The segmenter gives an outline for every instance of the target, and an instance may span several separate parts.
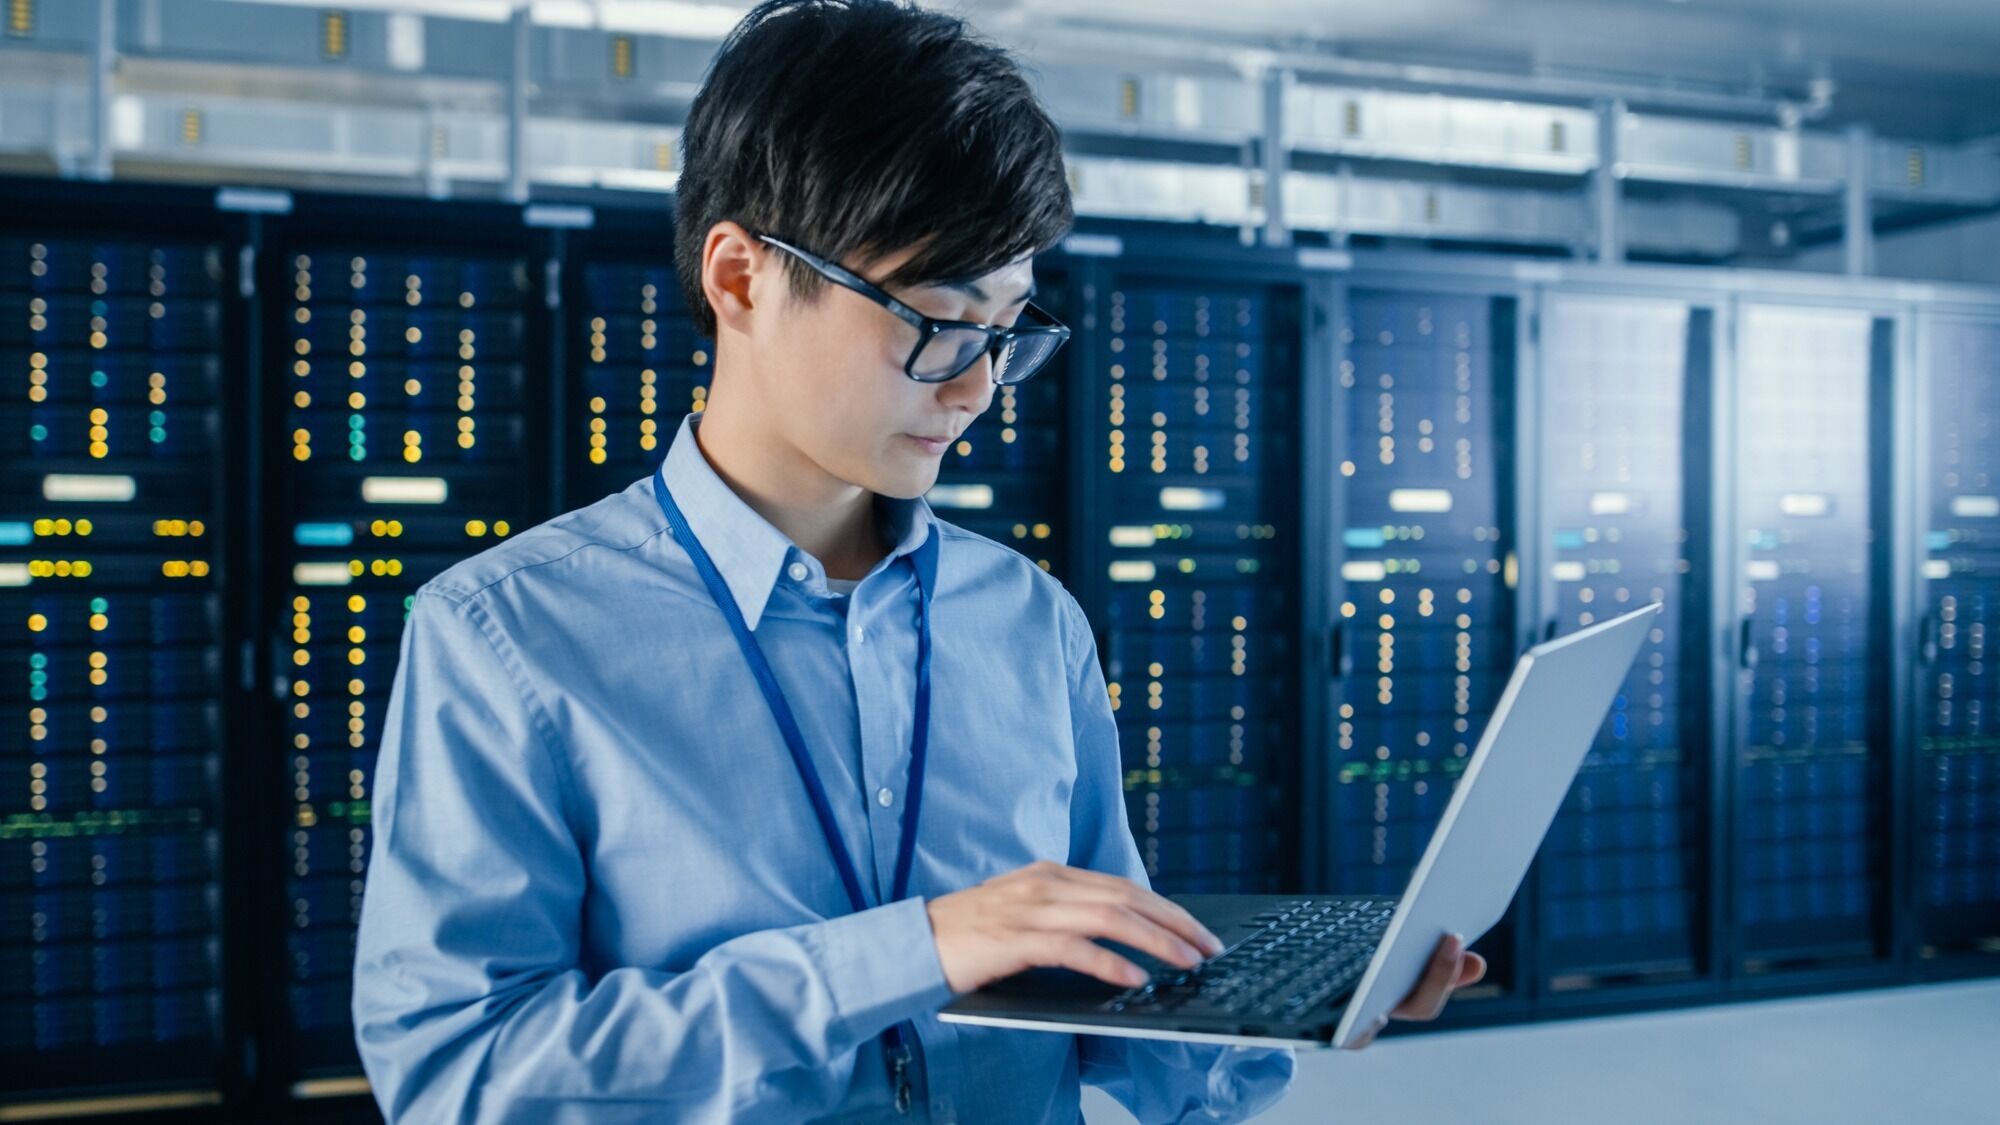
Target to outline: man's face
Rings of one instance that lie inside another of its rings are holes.
[[[919,335],[916,329],[864,295],[828,282],[811,302],[794,299],[784,276],[786,251],[767,246],[768,258],[753,286],[757,326],[752,334],[759,380],[784,380],[785,386],[766,385],[760,398],[776,414],[771,420],[790,443],[833,477],[887,496],[909,498],[921,495],[935,483],[944,454],[993,400],[990,354],[947,383],[923,384],[907,378],[902,367]],[[1018,319],[1033,279],[1031,259],[1022,259],[961,286],[938,285],[887,290],[895,297],[930,317],[1006,325]],[[916,251],[914,246],[874,261],[840,263],[870,280],[885,277]]]

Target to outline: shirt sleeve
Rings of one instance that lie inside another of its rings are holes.
[[[773,1072],[826,1066],[905,1018],[939,1007],[951,997],[921,897],[833,919],[745,935],[720,943],[680,973],[633,965],[590,975],[579,964],[588,868],[573,825],[574,792],[554,729],[523,677],[519,651],[477,603],[426,587],[413,601],[386,718],[375,780],[374,837],[359,927],[352,1006],[358,1048],[379,1105],[390,1122],[716,1119],[739,1117]]]
[[[1239,1122],[1273,1105],[1289,1088],[1295,1068],[1295,1052],[1288,1048],[1256,1048],[1107,1036],[1077,1035],[1080,1080],[1103,1088],[1143,1124],[1190,1122]],[[1129,825],[1123,796],[1123,772],[1117,730],[1093,636],[1086,619],[1071,598],[1067,636],[1071,710],[1078,771],[1072,798],[1071,865],[1121,875],[1151,889]]]

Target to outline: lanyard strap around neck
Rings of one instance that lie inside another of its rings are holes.
[[[675,538],[689,556],[727,622],[763,694],[804,785],[854,912],[868,908],[856,867],[842,839],[825,787],[811,758],[793,712],[761,648],[721,574],[689,526],[664,480],[664,462],[654,475],[654,494]],[[889,902],[906,898],[914,849],[928,740],[931,680],[931,587],[937,536],[933,528],[912,559],[919,584],[918,651],[909,781]]]

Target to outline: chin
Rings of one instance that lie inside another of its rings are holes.
[[[939,473],[939,466],[935,461],[925,466],[885,466],[883,471],[874,474],[874,479],[865,485],[870,491],[895,499],[914,499],[928,492],[936,483]]]

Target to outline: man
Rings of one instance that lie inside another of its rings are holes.
[[[1220,949],[1212,933],[1147,886],[1122,805],[1117,735],[1088,623],[1065,589],[1015,552],[938,520],[923,502],[947,446],[989,406],[995,384],[1035,373],[1065,332],[1032,306],[1032,260],[1073,222],[1056,130],[1009,58],[948,17],[878,0],[775,0],[750,13],[724,45],[688,117],[675,257],[698,327],[716,343],[708,409],[683,423],[659,472],[460,564],[422,586],[412,606],[377,772],[375,844],[359,937],[353,1007],[359,1047],[381,1107],[392,1121],[1075,1121],[1079,1081],[1103,1085],[1144,1121],[1236,1121],[1274,1102],[1292,1077],[1292,1052],[950,1026],[934,1016],[951,997],[1030,966],[1059,965],[1130,985],[1139,969],[1091,939],[1110,938],[1184,966]],[[1425,1019],[1483,965],[1449,942],[1402,1014]]]

